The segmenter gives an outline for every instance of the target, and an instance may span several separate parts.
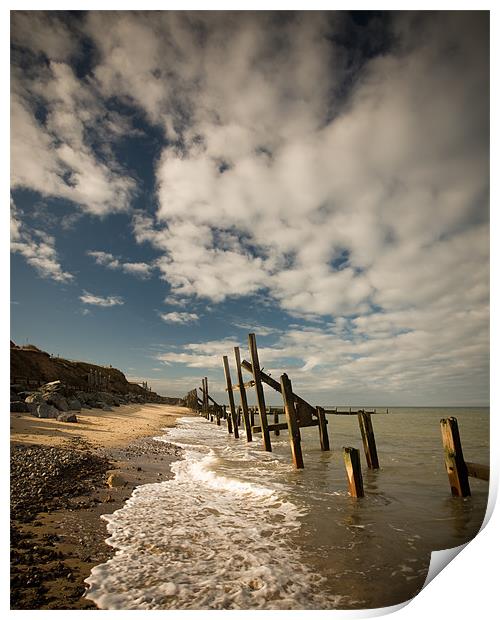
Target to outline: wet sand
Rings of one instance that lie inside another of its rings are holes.
[[[120,508],[137,485],[165,480],[170,477],[170,464],[181,457],[179,448],[151,439],[161,433],[161,429],[174,426],[177,418],[192,413],[187,409],[171,405],[148,404],[122,406],[111,411],[85,410],[78,414],[79,423],[65,423],[50,419],[38,419],[28,414],[11,414],[11,446],[17,455],[31,446],[42,453],[52,447],[60,448],[62,453],[92,455],[102,463],[100,472],[86,475],[78,470],[78,495],[67,493],[67,478],[59,493],[56,482],[47,497],[34,495],[33,508],[30,514],[17,510],[12,510],[11,529],[11,609],[95,609],[94,604],[83,597],[85,590],[84,580],[90,573],[92,567],[107,560],[115,551],[104,543],[107,536],[106,524],[101,515],[111,513]],[[26,490],[33,493],[39,482],[26,477]],[[119,474],[119,486],[109,486],[107,480],[112,473]],[[17,476],[17,483],[24,485],[24,476]]]

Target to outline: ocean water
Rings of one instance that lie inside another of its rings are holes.
[[[261,435],[255,434],[253,443],[247,443],[242,430],[239,441],[227,433],[224,421],[220,427],[200,417],[181,418],[177,426],[156,439],[176,444],[184,449],[183,458],[172,465],[173,479],[138,487],[123,508],[105,517],[110,535],[107,541],[117,552],[109,561],[91,570],[86,596],[103,609],[349,609],[391,606],[409,599],[421,589],[427,575],[431,551],[458,546],[472,539],[481,527],[488,496],[488,483],[470,478],[472,497],[452,498],[444,465],[439,420],[453,415],[458,418],[465,460],[489,464],[489,410],[485,408],[394,408],[389,414],[372,415],[381,470],[366,470],[357,417],[328,415],[331,452],[321,452],[317,427],[301,429],[305,470],[295,470],[291,465],[288,433],[283,430],[278,438],[271,433],[273,453],[262,450]],[[343,445],[361,448],[365,497],[357,500],[348,495],[342,452]]]

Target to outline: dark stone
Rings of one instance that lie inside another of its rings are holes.
[[[69,410],[68,402],[65,397],[61,395],[56,392],[49,392],[48,394],[44,394],[44,400],[49,404],[55,406],[59,410],[65,412]]]
[[[25,402],[21,401],[14,401],[10,403],[10,410],[11,412],[20,413],[28,413],[30,410],[28,406]]]
[[[40,392],[36,392],[29,394],[25,399],[25,403],[30,403],[41,404],[45,402],[43,396]]]
[[[67,412],[63,412],[58,415],[57,418],[58,421],[67,422],[78,422],[77,416],[73,413]]]
[[[32,414],[40,418],[51,418],[56,419],[60,412],[56,408],[51,405],[46,403],[41,404],[37,405],[36,409]]]

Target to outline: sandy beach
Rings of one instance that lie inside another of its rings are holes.
[[[170,405],[156,404],[132,404],[119,407],[114,407],[112,411],[105,411],[98,409],[85,409],[78,413],[78,423],[74,424],[62,422],[52,419],[40,419],[28,414],[11,414],[11,442],[16,443],[61,446],[70,441],[80,438],[90,446],[98,448],[107,448],[123,446],[132,440],[155,434],[159,429],[173,426],[177,417],[188,414],[187,408]]]
[[[160,404],[114,406],[112,411],[93,409],[78,413],[78,423],[65,423],[50,419],[39,419],[27,414],[11,413],[11,609],[94,609],[93,603],[82,597],[86,589],[84,582],[92,567],[105,561],[115,552],[104,543],[107,536],[106,523],[99,517],[119,509],[138,485],[165,480],[170,476],[170,464],[182,455],[177,447],[151,439],[163,429],[174,426],[178,417],[190,415],[191,411],[182,407]]]

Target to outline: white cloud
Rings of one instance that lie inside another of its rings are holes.
[[[64,61],[68,60],[78,49],[78,40],[74,33],[58,18],[57,13],[51,13],[40,11],[11,11],[11,37],[14,44],[27,48],[36,54],[43,53],[49,58]]]
[[[332,317],[335,326],[321,334],[308,330],[293,330],[280,341],[299,362],[303,385],[328,390],[341,386],[379,386],[382,382],[404,400],[403,389],[434,396],[433,387],[441,384],[455,402],[487,400],[489,272],[488,175],[488,27],[486,14],[444,13],[428,18],[423,14],[396,13],[390,19],[393,41],[386,53],[366,61],[347,95],[332,97],[329,93],[341,92],[351,79],[342,47],[327,47],[322,33],[328,21],[321,15],[291,21],[283,28],[270,27],[266,16],[233,16],[202,20],[205,31],[203,46],[197,47],[195,31],[185,26],[176,44],[182,60],[152,50],[143,66],[133,67],[145,78],[151,67],[168,68],[190,114],[187,123],[176,127],[183,144],[165,148],[156,168],[159,205],[155,218],[137,216],[133,225],[138,243],[150,243],[163,254],[158,266],[171,287],[170,296],[195,296],[215,302],[263,291],[294,317]],[[203,350],[189,349],[178,352],[188,366],[217,365]],[[164,127],[175,126],[175,119],[161,103],[152,107],[150,101],[142,104]],[[267,352],[272,364],[279,348]],[[128,78],[121,73],[121,89]],[[119,46],[127,48],[125,36]]]
[[[92,256],[95,260],[98,265],[102,265],[108,267],[112,269],[118,269],[120,266],[119,260],[115,259],[113,255],[109,253],[101,251],[87,251],[87,255]]]
[[[91,293],[84,291],[82,295],[80,296],[80,300],[85,304],[98,306],[103,307],[111,307],[117,305],[123,305],[124,301],[121,297],[117,296],[113,296],[101,297]]]
[[[170,288],[168,302],[188,307],[189,298],[196,297],[218,303],[228,298],[264,293],[292,316],[332,320],[327,330],[292,329],[265,353],[272,364],[285,347],[296,355],[304,383],[324,388],[386,384],[397,393],[406,384],[419,391],[428,373],[457,393],[487,393],[486,377],[489,288],[488,167],[489,101],[488,16],[484,13],[392,13],[387,19],[388,32],[379,36],[389,45],[383,54],[367,58],[361,52],[333,42],[349,18],[346,14],[296,13],[277,24],[272,13],[137,13],[89,12],[83,28],[100,52],[92,77],[79,81],[65,62],[72,49],[58,22],[44,23],[47,31],[60,38],[57,52],[38,36],[30,46],[62,62],[50,62],[36,81],[13,70],[13,183],[74,200],[90,213],[102,214],[127,209],[135,185],[113,158],[98,158],[85,139],[89,131],[103,128],[103,148],[128,128],[123,117],[113,118],[99,102],[108,96],[138,107],[150,121],[163,129],[168,140],[155,164],[158,208],[154,217],[135,213],[133,219],[136,242],[151,244],[161,255],[155,265]],[[188,365],[213,364],[206,349],[187,349],[177,352]],[[46,121],[37,121],[32,114],[35,94],[49,105]],[[120,258],[103,256],[101,265],[126,269]]]
[[[151,275],[152,267],[146,263],[142,262],[122,262],[120,259],[109,253],[101,251],[87,251],[87,255],[93,257],[98,265],[101,265],[113,270],[121,270],[126,273],[128,273],[140,278],[145,279],[149,278]]]
[[[11,200],[11,218],[10,222],[11,232],[11,251],[22,255],[30,266],[34,267],[40,276],[60,282],[71,282],[75,277],[70,273],[63,270],[59,260],[58,254],[55,248],[55,239],[41,230],[31,229],[21,222],[20,215],[13,202]]]
[[[233,325],[241,329],[246,330],[250,333],[254,333],[257,335],[267,336],[273,334],[279,333],[281,330],[275,328],[264,326],[265,325],[254,324],[250,322],[234,322]]]
[[[146,263],[142,262],[126,262],[122,264],[122,268],[125,273],[129,273],[138,277],[143,278],[149,278],[151,274],[151,266]]]
[[[293,21],[280,32],[281,49],[275,46],[274,31],[265,16],[201,20],[208,32],[202,49],[197,47],[194,32],[184,25],[179,49],[187,51],[182,60],[162,61],[160,40],[151,45],[145,62],[133,67],[144,79],[152,67],[167,67],[173,74],[173,83],[182,82],[190,113],[189,127],[183,127],[184,151],[166,147],[157,166],[159,206],[156,220],[136,217],[135,230],[138,242],[150,242],[165,255],[157,262],[174,295],[191,295],[219,302],[227,297],[248,295],[263,289],[295,316],[365,314],[375,302],[387,310],[437,301],[443,288],[460,287],[463,291],[486,285],[484,270],[464,269],[461,286],[450,267],[459,254],[466,230],[473,229],[467,250],[471,263],[484,263],[488,229],[479,221],[487,217],[487,48],[464,16],[441,15],[442,27],[424,19],[422,40],[408,38],[392,51],[367,63],[346,104],[329,123],[320,121],[327,116],[328,92],[336,89],[346,70],[335,51],[326,49],[321,34],[327,23],[323,16]],[[146,110],[166,125],[168,109],[142,101]],[[433,286],[427,278],[423,299],[421,265],[432,263]],[[407,17],[395,17],[396,36],[405,30]],[[127,49],[125,17],[118,46]],[[128,77],[120,72],[120,88],[125,88]],[[174,21],[161,24],[169,33]],[[444,54],[447,45],[454,48],[454,54]],[[143,15],[140,28],[148,24]],[[221,162],[228,164],[221,174]],[[150,25],[153,37],[157,27]]]
[[[160,314],[161,319],[168,323],[188,324],[189,323],[196,322],[199,318],[196,313],[182,312],[170,312]]]
[[[127,210],[136,182],[122,170],[113,155],[111,144],[121,134],[133,135],[133,131],[124,117],[106,109],[90,79],[79,79],[68,62],[70,57],[80,46],[79,33],[53,15],[41,12],[15,12],[12,21],[12,39],[17,45],[46,55],[45,59],[39,56],[33,59],[29,72],[14,53],[12,59],[11,105],[11,188],[26,187],[47,196],[53,196],[74,201],[85,212],[99,216]],[[40,109],[45,110],[42,118],[35,115]],[[105,151],[106,157],[99,156]]]

